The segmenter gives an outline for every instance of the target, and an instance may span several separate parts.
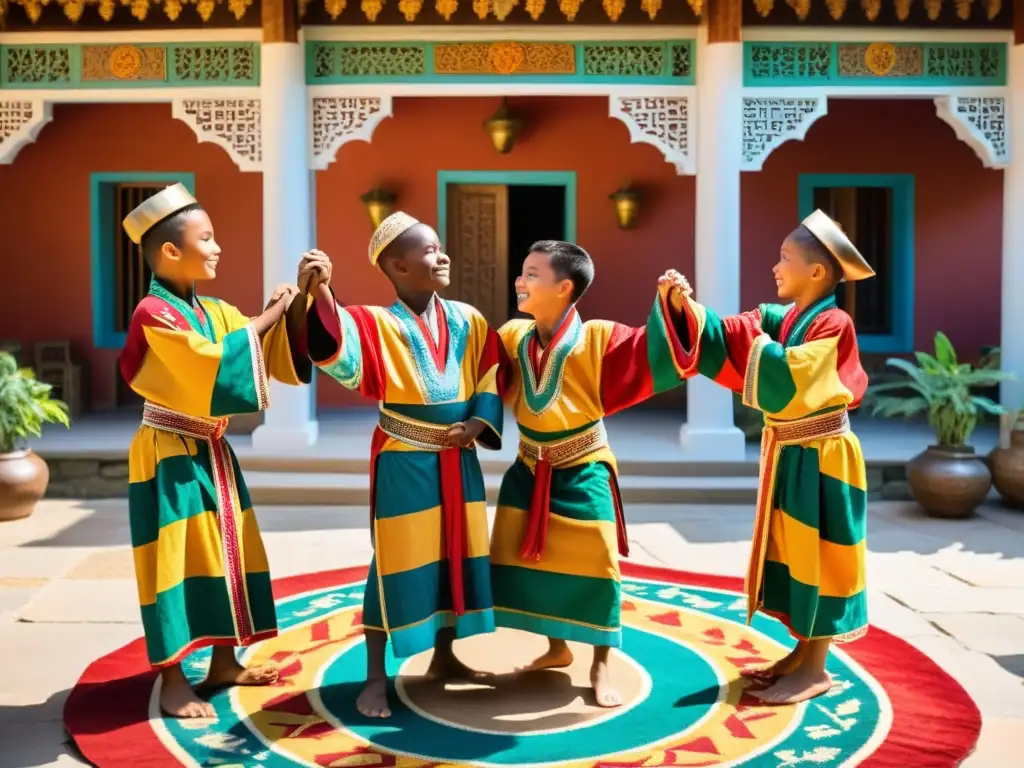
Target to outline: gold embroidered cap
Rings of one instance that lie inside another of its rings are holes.
[[[402,234],[420,222],[404,212],[398,211],[388,216],[375,231],[371,238],[368,252],[370,263],[376,265],[379,258],[387,246]]]
[[[177,183],[164,189],[146,200],[134,209],[123,221],[123,227],[126,233],[134,243],[139,244],[144,234],[157,224],[172,215],[190,206],[196,205],[197,201],[183,184]]]
[[[803,220],[802,225],[807,228],[822,245],[829,251],[839,264],[843,273],[843,280],[852,282],[873,277],[875,272],[835,221],[822,211],[818,209]]]

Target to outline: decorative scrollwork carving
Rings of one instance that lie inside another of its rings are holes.
[[[261,105],[259,99],[179,99],[172,103],[172,115],[190,126],[200,142],[210,142],[224,149],[242,171],[262,171]]]
[[[311,127],[312,133],[310,167],[316,170],[325,170],[335,158],[338,150],[346,143],[356,140],[370,142],[374,131],[381,121],[392,115],[392,102],[390,96],[376,97],[313,97],[311,101]]]
[[[11,164],[21,149],[26,145],[34,142],[40,131],[52,118],[50,104],[42,100],[0,100],[0,164]]]
[[[760,171],[768,156],[780,145],[790,140],[803,140],[811,125],[827,112],[827,97],[785,98],[743,98],[742,158],[741,171]]]
[[[1005,168],[1010,163],[1010,148],[1006,128],[1006,101],[1004,96],[943,96],[935,99],[937,116],[952,127],[957,137],[973,149],[986,168]]]
[[[674,165],[678,175],[695,175],[696,169],[689,129],[689,99],[685,97],[637,97],[611,94],[609,115],[620,120],[628,127],[631,142],[650,144],[661,151],[666,161]]]

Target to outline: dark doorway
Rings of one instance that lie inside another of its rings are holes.
[[[508,190],[508,257],[507,264],[508,304],[510,317],[526,317],[516,310],[515,279],[521,274],[522,266],[532,244],[539,240],[552,239],[565,240],[565,216],[566,190],[564,186],[552,185],[509,185]]]

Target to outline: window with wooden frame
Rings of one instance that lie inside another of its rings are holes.
[[[913,349],[914,292],[913,287],[914,243],[914,176],[902,174],[802,174],[799,178],[799,205],[801,218],[820,208],[840,224],[877,274],[869,280],[841,284],[836,293],[837,303],[853,318],[861,351],[875,353],[906,353]]]
[[[169,185],[180,182],[194,193],[194,175],[187,173],[134,173],[94,173],[91,177],[90,211],[94,346],[98,348],[119,348],[123,346],[134,309],[148,291],[151,273],[143,258],[141,246],[133,243],[123,230],[122,220],[137,206]]]

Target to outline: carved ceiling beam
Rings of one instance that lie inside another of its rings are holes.
[[[130,6],[132,16],[140,21],[144,21],[154,6],[160,6],[169,20],[175,21],[179,18],[185,6],[193,5],[202,22],[209,21],[217,5],[225,4],[237,20],[241,20],[252,5],[254,0],[51,0],[56,4],[61,7],[66,17],[73,23],[77,23],[85,11],[87,7],[95,7],[103,20],[111,21],[118,5]],[[5,5],[17,5],[22,7],[31,22],[38,22],[43,8],[50,0],[8,0],[8,3],[0,2],[0,19],[3,18]]]
[[[987,18],[992,21],[1003,8],[1003,0],[921,0],[929,21],[936,21],[941,13],[944,3],[953,3],[958,19],[969,20],[974,4],[980,4],[984,7]],[[847,13],[851,0],[785,0],[785,4],[792,8],[800,22],[806,20],[810,12],[813,2],[823,2],[833,20],[841,21]],[[870,21],[876,20],[881,10],[882,4],[885,0],[859,0],[859,4],[866,18]],[[897,19],[902,22],[908,20],[913,0],[892,0]],[[776,0],[752,0],[759,15],[766,18],[771,14],[776,5]]]

